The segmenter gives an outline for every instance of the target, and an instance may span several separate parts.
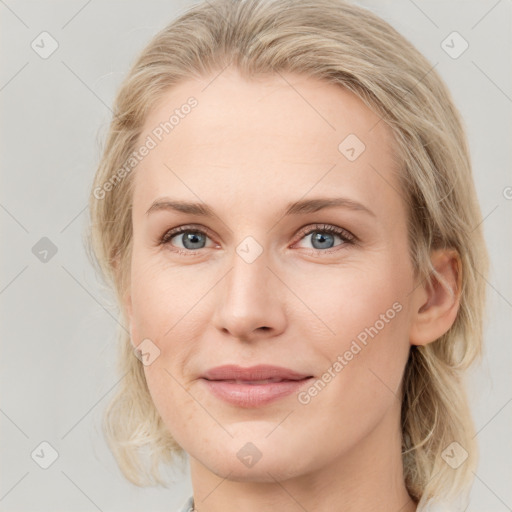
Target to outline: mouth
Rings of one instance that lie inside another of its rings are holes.
[[[272,379],[256,380],[251,381],[245,380],[221,379],[212,380],[206,379],[204,380],[209,380],[212,382],[221,382],[237,384],[252,385],[260,385],[272,383],[285,382],[295,382],[304,380],[311,377],[306,377],[303,379],[275,379],[277,378]]]
[[[260,365],[259,367],[245,368],[230,366],[218,367],[208,371],[201,379],[212,394],[223,401],[238,407],[249,408],[259,407],[289,396],[311,381],[314,377],[310,375],[306,375],[281,367],[273,367]]]
[[[287,380],[296,381],[311,377],[311,375],[283,367],[271,365],[262,365],[264,364],[246,368],[235,365],[225,365],[212,368],[206,371],[201,377],[208,380],[215,381],[221,380],[228,381],[256,382],[261,384],[261,381],[277,382]]]

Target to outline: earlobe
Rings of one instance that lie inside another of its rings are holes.
[[[450,249],[435,250],[431,255],[432,264],[436,272],[431,274],[424,284],[417,288],[413,301],[415,312],[409,335],[411,345],[425,345],[436,340],[448,331],[455,321],[459,309],[462,278],[461,260],[456,250]]]

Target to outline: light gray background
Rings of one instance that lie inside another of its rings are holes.
[[[176,485],[170,489],[139,489],[123,479],[103,439],[99,427],[101,414],[116,385],[114,339],[116,316],[83,252],[82,235],[85,226],[87,199],[102,139],[109,121],[113,97],[132,60],[153,34],[194,1],[132,1],[92,0],[54,1],[0,0],[1,65],[0,69],[1,149],[0,219],[2,231],[0,291],[1,309],[1,454],[0,511],[175,511],[193,491],[187,473],[175,473]],[[511,77],[511,1],[379,1],[359,1],[391,23],[424,53],[448,84],[465,120],[470,142],[485,234],[492,255],[485,362],[473,375],[471,382],[472,403],[482,454],[468,511],[497,512],[512,510],[512,403],[511,366],[512,288],[510,267],[512,202],[511,145],[512,82]],[[58,459],[45,471],[30,456],[43,440],[49,442],[58,452]],[[42,31],[48,31],[60,46],[48,59],[42,59],[30,46]],[[440,44],[453,31],[458,31],[470,46],[457,60],[450,57]],[[31,250],[42,237],[50,238],[58,252],[46,262],[40,261]]]

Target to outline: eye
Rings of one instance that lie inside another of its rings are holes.
[[[202,228],[196,228],[193,226],[181,226],[167,231],[160,240],[161,245],[169,244],[176,248],[181,253],[185,253],[189,254],[201,249],[206,248],[205,244],[209,237],[207,232]],[[171,244],[172,239],[176,239],[177,240]]]
[[[348,244],[353,244],[355,241],[355,236],[346,230],[335,226],[323,224],[317,224],[307,228],[307,229],[299,234],[302,236],[301,240],[305,239],[309,237],[313,249],[322,252],[327,252],[327,250],[337,246],[342,246]],[[342,242],[335,245],[335,239],[338,239]]]

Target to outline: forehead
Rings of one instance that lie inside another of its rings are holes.
[[[197,201],[199,197],[209,203],[232,201],[231,205],[247,203],[248,196],[259,205],[282,199],[282,203],[297,199],[308,192],[322,194],[336,189],[359,200],[373,203],[397,201],[397,182],[392,135],[385,123],[354,94],[338,85],[305,76],[285,73],[262,76],[249,80],[240,76],[236,70],[228,69],[219,74],[183,82],[168,90],[147,116],[139,143],[152,139],[154,146],[137,166],[135,180],[134,211],[163,194],[176,195]]]

